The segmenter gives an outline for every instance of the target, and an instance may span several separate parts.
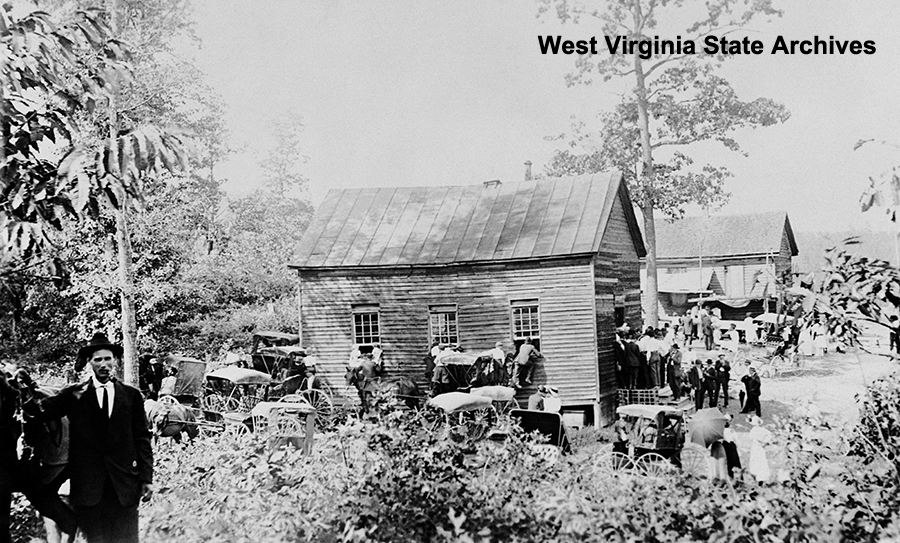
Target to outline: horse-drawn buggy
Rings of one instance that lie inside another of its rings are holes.
[[[318,393],[303,394],[310,391],[271,397],[269,393],[273,382],[268,374],[254,370],[228,365],[206,375],[207,385],[207,394],[204,398],[204,420],[219,425],[225,431],[239,434],[253,432],[277,440],[291,442],[307,451],[311,448],[313,431],[319,411],[309,400],[321,399]],[[330,409],[323,409],[323,415],[328,418],[331,414]]]
[[[683,411],[675,407],[660,405],[630,404],[618,407],[616,411],[617,419],[614,428],[616,432],[616,441],[600,453],[595,460],[596,466],[609,470],[628,470],[647,475],[657,475],[679,467],[685,472],[697,475],[704,473],[707,468],[706,454],[694,447],[685,447],[686,425]]]
[[[434,359],[434,368],[432,372],[432,389],[434,395],[452,391],[468,390],[473,387],[484,387],[506,385],[509,381],[509,370],[507,362],[499,363],[494,359],[489,351],[475,354],[460,352],[441,355]]]

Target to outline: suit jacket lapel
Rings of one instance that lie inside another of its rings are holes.
[[[123,386],[117,381],[113,382],[113,387],[115,391],[113,402],[112,410],[110,415],[110,419],[117,414],[117,413],[121,408],[125,400]]]
[[[97,399],[97,393],[92,380],[88,380],[82,397],[82,401],[88,402],[89,406],[94,409],[99,410],[100,406]]]

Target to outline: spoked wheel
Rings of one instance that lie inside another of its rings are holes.
[[[211,411],[219,412],[224,411],[224,398],[220,396],[216,395],[209,395],[203,397],[201,401],[201,407],[206,410]]]
[[[633,471],[635,467],[635,463],[633,459],[627,455],[619,452],[612,452],[609,456],[609,470],[616,472],[629,472]]]
[[[492,406],[488,408],[475,410],[458,414],[458,426],[463,432],[466,438],[472,441],[476,441],[484,438],[497,419],[497,415]]]
[[[594,467],[602,472],[607,473],[613,470],[612,462],[613,448],[612,444],[609,444],[602,447],[594,457],[593,460]]]
[[[329,426],[334,414],[333,404],[330,398],[324,391],[315,389],[301,391],[300,395],[303,399],[316,409],[316,427],[320,430],[324,430]]]
[[[760,376],[764,378],[773,378],[777,376],[778,371],[777,367],[771,364],[768,364],[761,367],[759,371]]]
[[[640,456],[635,462],[635,467],[638,472],[649,477],[658,477],[663,476],[672,472],[673,467],[669,460],[657,453],[650,452]]]
[[[240,423],[232,422],[234,423],[226,423],[224,427],[224,433],[228,435],[237,436],[245,436],[250,434],[250,430],[246,424]]]
[[[270,418],[269,424],[267,430],[272,437],[298,437],[304,435],[304,429],[298,417],[285,414],[279,414],[274,417]]]
[[[709,469],[708,460],[709,454],[704,448],[687,446],[680,452],[680,459],[682,472],[686,475],[699,478],[707,476]]]

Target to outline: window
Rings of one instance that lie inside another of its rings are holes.
[[[457,318],[457,309],[455,305],[443,306],[429,306],[430,326],[430,334],[432,341],[436,341],[440,343],[455,344],[459,344]]]
[[[360,346],[360,350],[363,352],[371,351],[371,346],[377,343],[381,343],[380,332],[379,306],[376,304],[360,304],[352,306],[353,318],[353,337],[355,345]]]
[[[511,316],[513,339],[517,346],[521,344],[527,338],[532,338],[534,345],[538,348],[540,336],[539,309],[539,305],[538,300],[511,301]]]

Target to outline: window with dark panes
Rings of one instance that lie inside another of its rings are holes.
[[[448,344],[459,344],[457,317],[457,309],[455,305],[447,306],[429,306],[430,328],[430,334],[432,341]]]
[[[377,343],[381,343],[379,306],[376,304],[360,304],[352,306],[353,316],[353,332],[354,344],[360,347],[361,352],[371,351],[371,346]]]
[[[511,301],[511,318],[513,341],[517,347],[528,338],[532,338],[532,342],[539,350],[540,338],[539,302],[535,298],[534,300],[517,300]]]

